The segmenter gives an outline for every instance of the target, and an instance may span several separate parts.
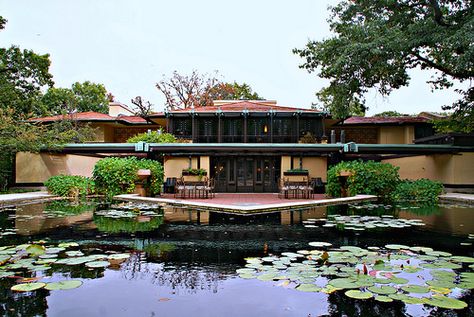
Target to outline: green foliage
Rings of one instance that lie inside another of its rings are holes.
[[[465,92],[459,91],[464,97],[464,98],[456,102],[451,106],[446,106],[442,108],[445,110],[452,110],[454,111],[448,118],[439,120],[435,120],[434,124],[436,130],[443,133],[448,132],[458,132],[469,133],[474,131],[474,88],[472,87]]]
[[[437,90],[451,87],[454,81],[471,81],[474,77],[474,65],[473,61],[474,49],[474,13],[472,1],[450,0],[427,1],[405,0],[382,1],[364,0],[358,1],[342,0],[332,8],[332,14],[329,20],[330,28],[336,35],[320,41],[309,41],[303,49],[295,49],[293,52],[305,60],[300,67],[329,80],[329,86],[323,88],[317,95],[334,117],[344,118],[352,114],[366,110],[365,95],[372,88],[385,97],[394,90],[409,84],[410,78],[408,71],[415,68],[419,68],[436,72],[436,76],[428,81]],[[466,102],[454,103],[453,108],[462,117],[472,117],[473,108],[472,93],[467,92],[462,99]]]
[[[404,180],[399,182],[395,190],[391,195],[391,200],[399,202],[415,202],[419,204],[430,205],[438,204],[439,196],[443,191],[443,186],[441,182],[431,180],[427,179],[419,179],[417,180]]]
[[[188,175],[199,176],[201,177],[207,175],[207,171],[204,169],[199,169],[190,168],[186,169],[182,169],[184,170],[182,171],[183,175]]]
[[[149,133],[147,132],[135,135],[127,140],[128,143],[136,143],[140,142],[153,143],[174,143],[177,141],[174,135],[173,135],[169,133],[159,133],[156,131],[152,131]]]
[[[5,109],[9,108],[15,110],[14,114],[16,118],[22,115],[27,115],[40,116],[46,114],[45,110],[38,100],[42,93],[41,91],[44,87],[53,85],[52,76],[49,72],[50,61],[49,54],[39,55],[30,50],[22,50],[15,46],[8,48],[0,48],[0,108]]]
[[[296,175],[300,175],[305,174],[303,175],[308,175],[308,173],[309,173],[307,169],[297,168],[295,169],[290,169],[284,172],[285,175],[289,175],[292,174]]]
[[[107,91],[104,85],[90,82],[91,81],[86,81],[82,83],[77,82],[72,85],[72,90],[76,97],[77,101],[77,111],[79,112],[92,111],[104,113],[108,113],[108,107],[109,103],[107,95]]]
[[[366,194],[377,195],[383,200],[390,200],[390,195],[395,189],[399,181],[398,169],[399,168],[387,163],[380,163],[372,161],[365,162],[359,161],[352,161],[348,162],[342,162],[330,168],[327,174],[327,180],[326,193],[333,197],[341,197],[341,186],[339,180],[340,171],[349,171],[352,175],[347,177],[347,189],[349,195]]]
[[[102,84],[93,83],[89,81],[85,81],[84,83],[75,82],[70,89],[66,88],[49,88],[45,95],[41,99],[44,108],[49,114],[53,114],[69,113],[73,111],[82,112],[93,111],[95,112],[108,113],[108,106],[109,102],[106,89]]]
[[[395,111],[384,111],[384,112],[373,115],[375,117],[397,117],[408,116],[408,114],[403,114],[399,112]]]
[[[57,175],[49,178],[44,184],[52,194],[64,197],[70,197],[78,195],[80,196],[84,196],[95,193],[95,189],[94,182],[90,179],[86,177],[75,175]]]
[[[257,94],[259,93],[254,92],[250,86],[246,83],[240,84],[234,81],[233,83],[220,83],[211,88],[209,92],[213,100],[262,100],[265,99]]]
[[[163,217],[151,217],[150,221],[141,222],[136,219],[124,218],[113,218],[95,215],[93,216],[94,222],[100,232],[113,233],[120,233],[122,232],[127,233],[144,232],[148,232],[156,229],[163,224]]]
[[[44,213],[48,214],[49,216],[62,217],[77,215],[87,212],[93,212],[95,208],[95,203],[84,201],[79,201],[78,203],[74,203],[68,200],[61,200],[57,201],[53,201],[47,204],[44,209]]]
[[[163,167],[159,162],[145,159],[139,159],[135,157],[120,158],[114,157],[102,159],[96,163],[93,173],[96,186],[98,192],[105,195],[106,195],[107,199],[119,194],[132,193],[135,189],[135,182],[139,181],[137,174],[138,169],[149,169],[151,172],[151,176],[144,186],[150,190],[150,194],[155,195],[160,193],[162,182],[163,184]]]

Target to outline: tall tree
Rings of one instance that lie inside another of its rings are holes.
[[[156,84],[157,89],[166,97],[165,106],[169,109],[183,109],[209,106],[213,105],[213,100],[223,100],[227,99],[231,100],[248,99],[262,99],[248,84],[228,83],[224,82],[217,78],[217,71],[214,76],[206,74],[202,75],[195,70],[189,75],[181,75],[175,70],[170,78],[164,76],[162,80]]]
[[[181,75],[175,70],[170,78],[163,76],[163,79],[156,84],[156,88],[163,94],[166,100],[165,103],[166,108],[173,110],[176,109],[182,109],[193,108],[212,105],[212,99],[209,94],[209,90],[219,83],[219,80],[214,76],[199,74],[195,69],[190,75]]]
[[[75,95],[77,100],[77,112],[94,111],[104,113],[108,113],[108,107],[109,101],[107,95],[107,91],[104,85],[90,82],[91,81],[86,81],[82,83],[77,82],[72,85],[72,91]]]
[[[343,0],[333,8],[329,23],[334,36],[323,41],[309,41],[305,48],[293,51],[306,61],[299,67],[317,72],[319,76],[330,80],[330,84],[316,94],[334,116],[341,118],[347,117],[355,109],[366,111],[364,95],[369,89],[375,89],[384,96],[389,95],[393,90],[409,84],[410,78],[407,71],[414,68],[433,71],[437,74],[429,82],[436,90],[451,87],[455,81],[471,81],[474,77],[474,17],[473,2],[469,0],[391,0],[387,1],[375,0],[361,0],[355,1]],[[472,87],[467,92],[463,92],[463,100],[447,107],[453,108],[455,117],[465,118],[472,114]],[[469,126],[462,126],[459,130],[469,130]]]
[[[57,88],[53,87],[48,89],[48,90],[41,99],[44,109],[51,114],[69,113],[73,111],[81,112],[92,111],[104,113],[108,113],[109,96],[105,88],[102,84],[97,84],[86,81],[83,83],[75,82],[70,89],[66,88]]]
[[[50,63],[49,54],[39,55],[30,50],[22,50],[15,46],[8,48],[0,48],[0,107],[4,109],[9,108],[15,109],[15,114],[18,115],[22,114],[43,115],[45,110],[38,101],[42,93],[41,88],[53,85],[52,76],[49,72],[49,67]]]
[[[265,99],[257,94],[259,93],[254,92],[250,86],[246,83],[240,84],[234,81],[233,83],[222,82],[218,84],[211,88],[210,93],[213,100],[260,100]]]

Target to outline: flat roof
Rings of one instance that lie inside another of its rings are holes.
[[[66,153],[160,153],[174,155],[210,155],[214,154],[225,155],[250,154],[259,154],[264,153],[278,155],[318,155],[332,153],[336,152],[358,154],[435,154],[469,152],[474,152],[474,146],[461,146],[426,144],[357,144],[353,143],[345,144],[311,144],[289,143],[143,143],[95,143],[67,144],[60,148],[51,150]]]

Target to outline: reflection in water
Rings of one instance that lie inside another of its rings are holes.
[[[170,289],[172,294],[178,294],[184,292],[190,294],[200,291],[209,291],[213,293],[217,293],[219,288],[219,283],[227,278],[230,272],[225,273],[222,268],[212,267],[201,268],[185,266],[173,266],[160,263],[147,262],[143,253],[135,253],[126,263],[122,265],[121,272],[122,277],[128,280],[143,280]]]
[[[155,211],[161,216],[153,217],[138,213],[132,217],[111,218],[96,214],[94,208],[111,208],[89,204],[84,206],[54,203],[29,205],[0,213],[0,245],[16,244],[41,239],[77,241],[91,249],[99,248],[116,252],[131,251],[133,256],[119,267],[97,270],[91,270],[83,266],[53,266],[53,278],[84,278],[84,287],[66,292],[41,290],[24,294],[12,294],[10,287],[15,283],[15,279],[0,279],[0,315],[33,316],[49,314],[54,315],[80,315],[81,310],[65,313],[66,306],[77,307],[82,300],[95,313],[109,301],[119,308],[107,308],[119,315],[134,302],[142,314],[171,315],[176,312],[194,313],[209,316],[231,316],[252,315],[258,310],[261,316],[297,315],[306,316],[311,312],[328,313],[332,315],[397,316],[407,314],[417,315],[415,310],[400,303],[387,305],[352,300],[339,293],[319,298],[290,289],[275,288],[268,284],[258,285],[235,277],[235,268],[242,265],[246,257],[300,250],[308,247],[309,241],[328,241],[336,245],[381,246],[390,243],[422,245],[459,254],[473,255],[473,246],[459,246],[468,233],[474,233],[473,208],[452,207],[404,209],[405,207],[332,206],[255,215],[234,215],[170,207]],[[407,219],[422,219],[426,226],[395,231],[388,230],[376,232],[347,232],[319,226],[315,228],[305,227],[305,220],[325,218],[329,215],[387,215]],[[194,307],[197,302],[196,297],[213,307],[213,312],[199,313]],[[236,305],[235,296],[239,296],[239,308],[229,312],[229,307]],[[280,303],[296,303],[287,312]],[[173,297],[172,301],[159,304],[158,298]],[[148,298],[150,302],[140,302],[141,297]],[[257,298],[267,298],[268,302],[258,301]],[[127,297],[122,301],[116,299],[123,295]],[[174,308],[168,312],[164,305]],[[16,233],[4,229],[16,229]],[[82,316],[90,315],[83,310]]]

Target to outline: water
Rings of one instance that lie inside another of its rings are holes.
[[[84,281],[81,287],[69,290],[49,291],[45,289],[24,293],[9,291],[15,283],[15,278],[0,278],[0,314],[7,316],[244,316],[401,316],[474,316],[474,300],[470,292],[461,297],[470,306],[459,312],[419,305],[406,305],[401,302],[385,304],[349,299],[341,291],[330,294],[301,292],[254,279],[241,279],[235,271],[245,265],[245,258],[308,249],[308,241],[327,241],[336,246],[353,245],[364,247],[398,243],[414,246],[424,246],[458,255],[473,256],[474,250],[468,235],[474,232],[474,208],[461,206],[443,206],[438,208],[374,207],[329,207],[252,216],[241,216],[173,208],[155,209],[142,206],[109,206],[94,202],[76,204],[53,202],[7,209],[0,213],[0,246],[16,245],[42,240],[48,245],[66,241],[77,241],[84,253],[130,253],[130,258],[120,265],[90,270],[83,265],[75,266],[53,265],[50,271],[33,273],[17,272],[22,276],[49,276],[41,280],[47,282],[69,279],[78,279]],[[378,216],[386,214],[405,219],[420,219],[426,225],[407,228],[384,228],[374,231],[356,231],[322,227],[323,222],[316,221],[316,229],[307,220],[325,218],[329,215],[365,215]],[[117,210],[107,217],[100,210]],[[142,215],[135,216],[139,208]]]

